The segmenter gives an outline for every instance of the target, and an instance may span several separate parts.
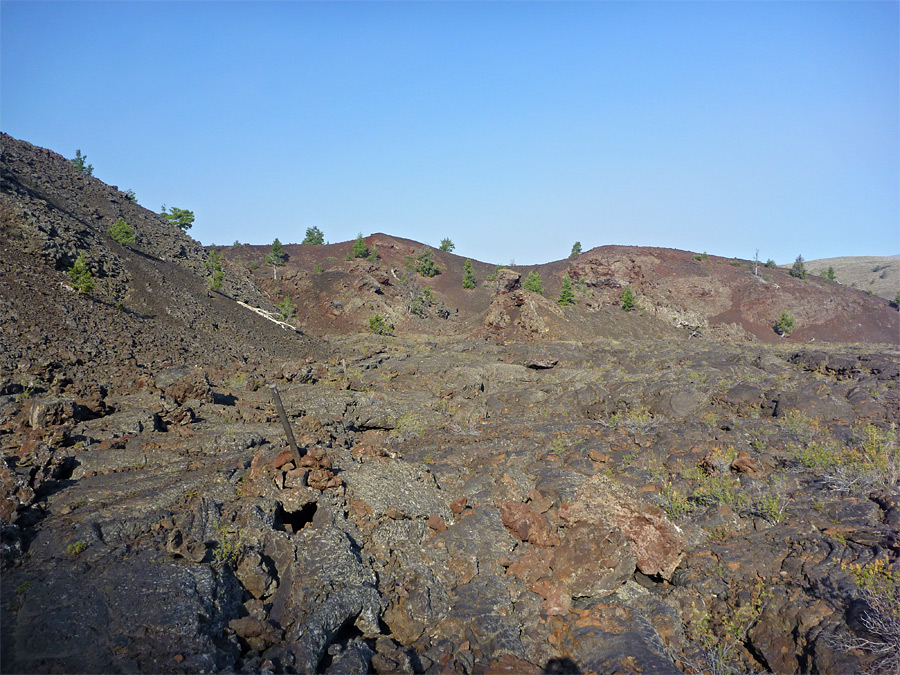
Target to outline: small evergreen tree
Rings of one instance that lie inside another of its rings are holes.
[[[92,275],[87,266],[86,260],[83,254],[79,254],[74,264],[69,268],[68,273],[72,281],[73,288],[80,294],[86,294],[92,292],[94,285]]]
[[[572,247],[571,252],[569,258],[573,258],[582,253],[582,247],[580,241],[576,241]]]
[[[635,304],[635,296],[629,284],[623,291],[620,297],[622,305],[622,309],[626,311],[630,311],[634,308]]]
[[[301,244],[312,245],[322,245],[324,242],[324,236],[322,232],[319,228],[314,226],[306,229],[305,237],[301,243]]]
[[[462,285],[464,289],[474,289],[476,286],[476,279],[474,274],[471,260],[467,259],[464,264],[464,273]]]
[[[367,258],[369,261],[374,263],[379,260],[379,256],[377,248],[374,244],[370,250],[369,250]]]
[[[276,281],[277,279],[277,268],[284,265],[286,260],[286,254],[284,253],[283,246],[277,237],[272,244],[270,253],[266,255],[265,260],[266,264],[273,266],[273,276]]]
[[[829,266],[825,273],[824,277],[828,281],[835,281],[836,277],[835,272],[833,266]]]
[[[86,159],[86,155],[82,155],[81,149],[77,149],[75,158],[68,161],[77,169],[86,175],[92,175],[93,170],[93,166],[87,163]]]
[[[393,326],[388,324],[382,316],[378,314],[376,314],[369,318],[368,326],[370,331],[375,334],[382,335],[388,334],[393,330]]]
[[[539,294],[542,294],[542,281],[539,273],[535,271],[531,271],[523,283],[523,289]]]
[[[107,232],[112,239],[118,243],[123,245],[132,243],[135,241],[136,235],[135,230],[120,217],[115,223],[108,228]]]
[[[195,218],[194,213],[187,209],[182,209],[174,207],[167,208],[164,203],[161,210],[161,215],[169,222],[177,226],[184,231],[186,231],[191,228]]]
[[[212,248],[209,252],[205,263],[206,269],[210,272],[211,276],[209,283],[209,290],[217,290],[221,289],[224,278],[224,271],[222,267],[220,257],[216,249]]]
[[[290,297],[286,296],[282,302],[277,304],[276,307],[279,311],[279,317],[282,322],[290,322],[295,315],[296,308],[291,301]]]
[[[560,306],[574,305],[574,293],[572,287],[571,278],[567,272],[564,276],[560,293],[557,301]]]
[[[352,248],[352,252],[353,258],[365,258],[369,252],[362,234],[360,232],[353,244]]]
[[[416,267],[416,272],[423,277],[433,277],[438,274],[438,269],[436,263],[434,262],[433,255],[430,249],[424,249],[418,256]]]
[[[786,312],[782,312],[775,325],[775,329],[778,334],[786,337],[790,335],[794,327],[794,319]]]
[[[764,267],[772,269],[777,267],[777,265],[774,260],[768,258],[766,262]]]
[[[798,255],[793,265],[789,272],[791,276],[801,279],[807,279],[807,272],[802,255]]]
[[[444,238],[441,242],[439,248],[441,251],[448,252],[452,252],[455,248],[455,244],[448,238]]]
[[[125,191],[125,196],[127,200],[131,203],[135,203],[135,205],[138,201],[136,197],[136,195],[134,191],[130,189],[129,189]]]

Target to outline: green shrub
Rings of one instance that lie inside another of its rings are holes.
[[[702,261],[708,259],[708,253],[704,252],[700,254],[694,254],[693,258],[698,261]]]
[[[376,246],[373,245],[371,249],[370,249],[368,253],[367,260],[374,263],[379,260],[379,255]]]
[[[388,324],[382,316],[376,313],[376,314],[369,318],[369,330],[373,333],[379,335],[389,335],[393,329],[393,326]]]
[[[564,276],[560,293],[557,302],[561,306],[574,305],[574,294],[572,287],[571,278],[567,272]]]
[[[68,273],[72,281],[73,288],[80,294],[88,294],[93,290],[94,282],[90,271],[87,266],[86,260],[83,254],[79,254],[74,264],[69,268]]]
[[[623,291],[620,297],[622,309],[626,311],[630,311],[634,308],[635,304],[635,296],[629,284]]]
[[[827,281],[835,281],[836,277],[835,272],[833,266],[829,266],[825,272],[824,277]]]
[[[542,281],[539,273],[535,271],[531,271],[528,275],[523,283],[523,289],[539,294],[542,294]]]
[[[87,549],[87,545],[82,541],[78,541],[68,545],[67,550],[69,554],[75,556],[79,555]]]
[[[775,331],[782,336],[788,336],[792,333],[794,326],[794,319],[790,315],[783,311],[775,323]]]
[[[419,254],[416,264],[416,272],[423,277],[434,277],[438,272],[437,266],[433,259],[432,250],[426,249]]]
[[[474,274],[471,260],[467,259],[464,264],[464,272],[462,285],[464,289],[474,289],[477,284]]]
[[[777,267],[777,265],[774,260],[770,259],[768,259],[765,264],[765,267],[772,269]]]
[[[136,235],[135,230],[121,218],[120,218],[108,228],[107,232],[112,239],[118,243],[123,245],[132,243],[135,241]]]
[[[125,193],[126,200],[132,203],[138,203],[135,192],[129,188]]]
[[[314,274],[322,274],[324,270],[321,264],[317,263],[314,268]]]
[[[324,236],[321,230],[316,227],[311,227],[306,229],[305,237],[301,243],[301,244],[312,245],[322,245],[324,242]]]
[[[444,252],[452,252],[455,248],[455,244],[448,238],[443,238],[438,249]]]

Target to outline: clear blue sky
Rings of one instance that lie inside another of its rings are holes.
[[[158,211],[163,203],[193,210],[197,218],[191,234],[206,244],[299,242],[309,226],[318,226],[331,243],[381,231],[437,245],[444,235],[456,242],[456,253],[487,262],[529,264],[564,258],[578,239],[585,249],[604,244],[664,246],[752,259],[755,249],[780,263],[831,256],[896,254],[900,249],[900,15],[898,2],[297,3],[233,2],[4,2],[0,3],[0,129],[71,158],[81,148],[101,180],[135,191],[141,204]]]

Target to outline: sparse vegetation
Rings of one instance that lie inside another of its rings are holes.
[[[702,253],[692,255],[694,259],[698,261],[703,261],[708,259],[709,255],[705,251]]]
[[[523,284],[524,289],[538,294],[542,294],[542,280],[540,274],[536,271],[531,271],[527,276]]]
[[[68,273],[72,281],[73,288],[80,294],[88,294],[94,289],[94,281],[86,260],[83,254],[79,254],[74,264],[69,268]]]
[[[462,285],[464,289],[470,290],[476,288],[477,282],[474,273],[472,263],[470,259],[466,259],[464,265],[464,269]]]
[[[131,189],[127,189],[124,194],[127,201],[134,204],[138,203],[135,192]]]
[[[121,218],[119,218],[108,228],[107,233],[113,240],[122,245],[130,244],[134,242],[136,238],[135,230]]]
[[[301,244],[308,245],[320,245],[324,244],[324,233],[317,227],[313,226],[306,229],[305,236]]]

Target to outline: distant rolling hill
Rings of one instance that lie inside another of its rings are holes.
[[[809,273],[824,277],[829,266],[833,267],[836,281],[843,285],[859,289],[893,301],[900,290],[900,255],[892,256],[854,256],[827,258],[806,261],[805,265]],[[790,268],[791,265],[785,265],[781,267]]]

